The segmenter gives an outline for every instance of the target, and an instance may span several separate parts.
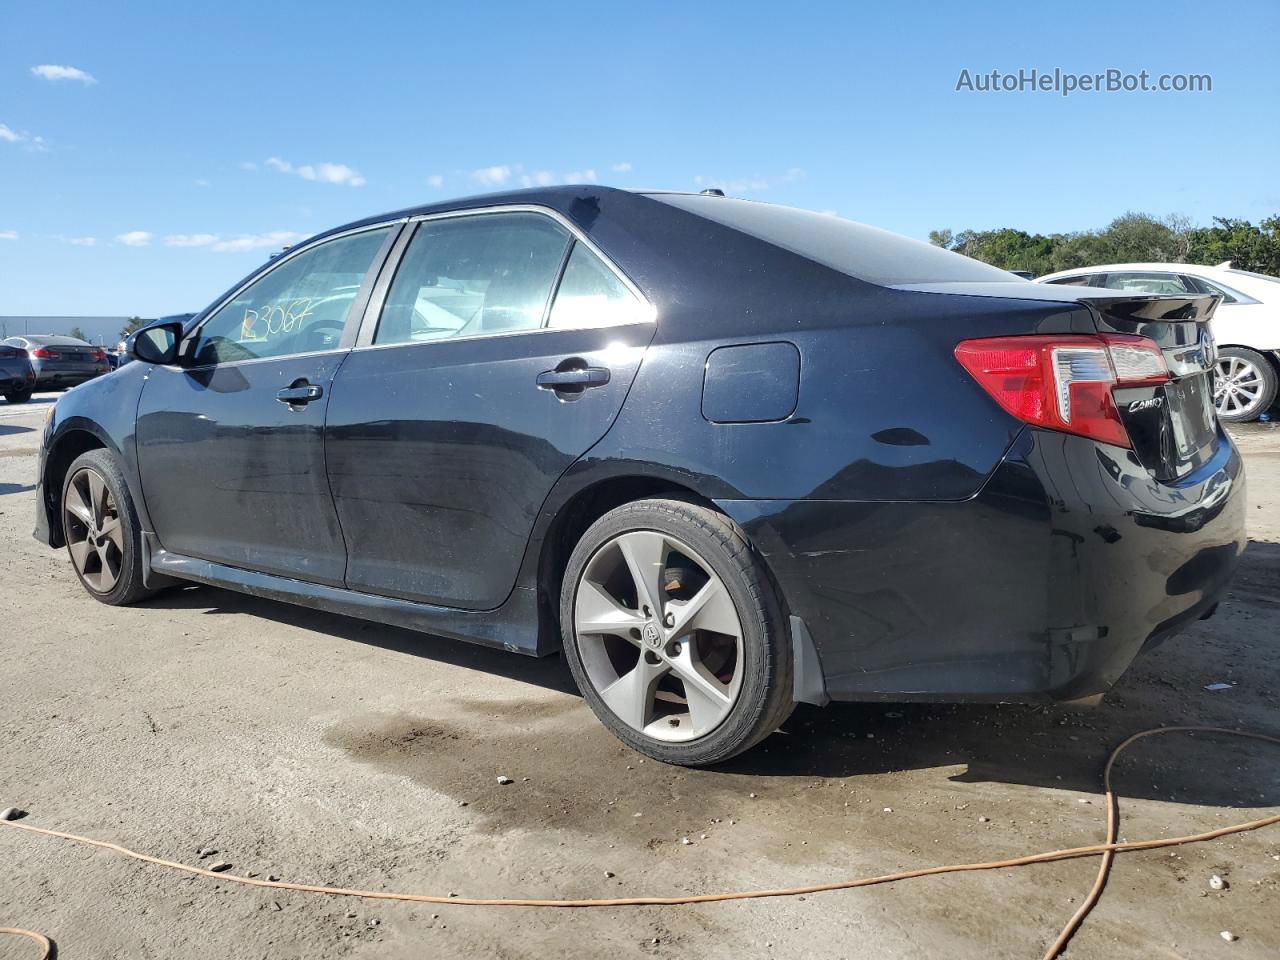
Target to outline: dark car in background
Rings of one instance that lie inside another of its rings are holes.
[[[661,761],[693,765],[722,761],[770,735],[801,700],[1036,701],[1085,698],[1107,691],[1139,652],[1216,609],[1245,542],[1242,460],[1213,413],[1211,295],[1160,296],[1034,284],[943,249],[826,215],[718,196],[628,192],[592,186],[551,188],[464,199],[370,218],[314,237],[265,264],[190,322],[153,324],[130,341],[137,362],[59,399],[42,440],[36,537],[67,551],[87,592],[106,604],[132,603],[172,583],[199,582],[540,656],[561,650],[591,709],[623,742]]]
[[[26,350],[0,341],[0,393],[10,403],[25,403],[31,398],[35,385],[35,374]]]
[[[24,351],[35,374],[35,390],[56,390],[75,386],[111,371],[105,350],[74,337],[49,335],[23,335],[7,338],[2,345]]]

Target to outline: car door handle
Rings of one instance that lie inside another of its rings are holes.
[[[324,394],[321,386],[309,384],[298,384],[279,390],[276,394],[276,399],[280,402],[290,405],[299,405],[306,404],[321,398]]]
[[[584,388],[609,384],[611,374],[609,369],[601,367],[582,367],[562,370],[550,370],[540,373],[536,378],[536,383],[539,388],[556,390],[568,387],[579,387]]]

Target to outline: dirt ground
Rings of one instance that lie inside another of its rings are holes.
[[[558,657],[543,662],[201,587],[170,592],[133,609],[104,608],[82,591],[63,552],[44,549],[31,538],[35,457],[47,396],[23,408],[0,405],[0,801],[30,810],[29,823],[104,838],[165,858],[195,863],[198,848],[213,847],[233,872],[366,888],[479,896],[595,897],[771,887],[874,874],[936,863],[979,861],[1097,842],[1104,830],[1099,778],[1107,750],[1132,731],[1163,724],[1222,724],[1280,733],[1280,429],[1269,423],[1235,430],[1248,465],[1252,541],[1231,594],[1214,617],[1139,659],[1100,709],[863,705],[803,708],[767,743],[722,769],[689,772],[646,761],[622,747],[591,717]],[[0,828],[0,924],[41,930],[56,940],[62,958],[357,958],[602,956],[625,957],[1038,957],[1091,885],[1094,859],[800,897],[696,906],[566,911],[414,905],[262,890],[176,873],[77,845]],[[1070,947],[1070,958],[1274,957],[1280,954],[1280,827],[1192,846],[1120,856],[1104,899]],[[1185,834],[1262,816],[1280,807],[1280,756],[1265,744],[1171,737],[1136,748],[1118,775],[1127,840]],[[34,956],[30,943],[0,936],[0,958]]]

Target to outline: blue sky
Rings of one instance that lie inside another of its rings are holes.
[[[1274,68],[1280,4],[1239,2],[1209,8],[1191,3],[953,4],[749,3],[640,4],[522,3],[107,3],[5,3],[0,34],[0,314],[157,314],[199,309],[284,242],[371,213],[542,178],[689,189],[718,184],[734,194],[823,210],[922,238],[933,228],[1014,226],[1061,232],[1099,226],[1126,210],[1257,219],[1280,211],[1280,77]],[[959,73],[1032,68],[1088,73],[1105,70],[1211,74],[1212,93],[956,93]]]

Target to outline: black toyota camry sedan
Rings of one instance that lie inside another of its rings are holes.
[[[1215,609],[1244,546],[1244,477],[1239,455],[1214,418],[1210,296],[1134,296],[1098,289],[1036,285],[954,253],[831,216],[721,196],[623,191],[592,186],[512,192],[416,208],[337,227],[274,258],[189,321],[154,324],[132,338],[132,363],[59,399],[42,440],[36,537],[68,549],[74,571],[95,599],[126,605],[174,583],[193,581],[538,656],[562,650],[588,704],[619,739],[658,760],[689,765],[722,761],[770,735],[801,700],[1074,700],[1103,693],[1141,651]]]

